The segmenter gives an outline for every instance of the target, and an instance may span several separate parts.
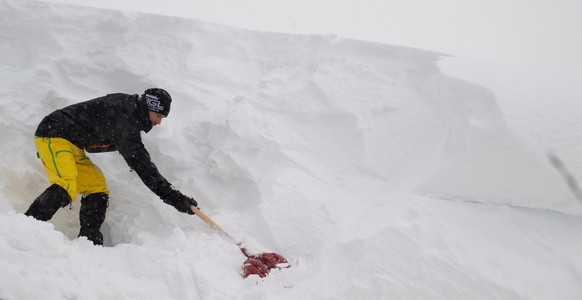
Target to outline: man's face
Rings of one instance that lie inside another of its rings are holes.
[[[149,117],[152,124],[152,126],[157,126],[155,125],[161,124],[163,118],[165,118],[167,117],[159,113],[155,112],[149,111]]]

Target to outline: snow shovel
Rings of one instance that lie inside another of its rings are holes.
[[[269,273],[271,269],[277,268],[279,269],[284,268],[288,268],[291,266],[285,258],[279,254],[275,253],[266,253],[252,254],[241,244],[243,243],[236,240],[225,231],[209,217],[201,211],[195,206],[191,205],[191,210],[207,224],[230,241],[238,246],[242,252],[247,258],[242,267],[241,275],[244,279],[251,275],[257,275],[261,278],[263,278]]]

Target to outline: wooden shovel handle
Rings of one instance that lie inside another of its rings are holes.
[[[216,223],[209,217],[199,209],[195,206],[191,205],[190,207],[192,211],[193,212],[199,217],[208,225],[219,233],[223,235],[227,240],[238,246],[245,256],[249,257],[250,258],[251,257],[248,251],[242,244],[242,242],[236,240],[225,231]]]
[[[227,236],[232,239],[228,233],[226,232],[216,223],[209,217],[194,205],[191,205],[190,207],[192,211],[193,212],[212,228],[221,233]]]

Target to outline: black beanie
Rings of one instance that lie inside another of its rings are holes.
[[[148,110],[150,111],[159,113],[165,116],[168,116],[170,109],[172,99],[168,92],[163,89],[157,88],[152,88],[145,90],[143,97],[146,103]]]

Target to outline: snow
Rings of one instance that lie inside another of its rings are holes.
[[[191,19],[39,2],[4,0],[0,2],[0,115],[3,159],[0,168],[0,299],[77,299],[579,299],[582,295],[582,239],[582,204],[547,157],[555,154],[574,178],[582,179],[582,124],[577,120],[582,110],[581,91],[576,78],[556,76],[412,48],[352,40],[333,35],[308,35],[258,32]],[[91,155],[91,159],[104,170],[112,195],[104,227],[105,247],[96,247],[84,238],[77,239],[79,202],[59,211],[50,222],[40,222],[22,215],[33,199],[47,187],[47,180],[36,156],[32,136],[40,119],[55,109],[112,92],[138,93],[155,85],[169,90],[175,100],[170,117],[142,138],[160,172],[181,191],[197,198],[201,208],[228,232],[256,252],[279,252],[291,261],[291,269],[276,270],[264,279],[240,277],[240,267],[245,259],[236,245],[220,237],[198,218],[176,212],[147,189],[117,153]]]
[[[42,0],[53,2],[159,14],[199,19],[222,24],[256,30],[300,34],[336,34],[345,37],[430,50],[465,57],[479,58],[511,65],[530,67],[550,73],[568,73],[573,77],[582,77],[582,61],[579,55],[582,51],[582,2],[574,0],[555,0],[551,1],[537,0],[478,0],[469,2],[462,0],[315,0],[272,1],[268,0],[167,0],[163,1],[149,0]]]

